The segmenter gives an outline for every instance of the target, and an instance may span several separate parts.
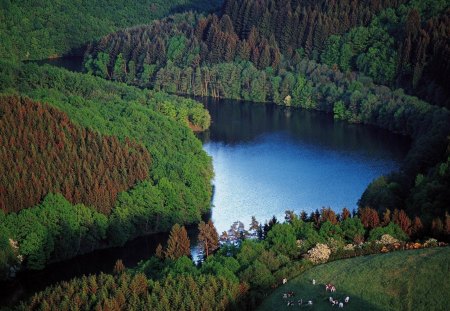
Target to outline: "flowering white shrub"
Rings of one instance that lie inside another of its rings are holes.
[[[348,244],[344,246],[343,249],[349,251],[353,251],[355,249],[355,245],[353,244]]]
[[[318,243],[315,247],[309,250],[305,256],[305,257],[315,264],[323,263],[327,262],[330,256],[331,252],[330,248],[325,244]]]
[[[395,238],[388,234],[383,234],[385,235],[382,235],[378,243],[385,245],[389,245],[392,244],[397,243],[400,241],[396,239]]]

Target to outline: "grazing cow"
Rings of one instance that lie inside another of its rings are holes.
[[[335,292],[336,290],[335,286],[333,284],[330,289],[331,292]]]
[[[298,304],[300,307],[303,303],[303,302],[302,299],[298,300]]]
[[[308,305],[312,305],[313,303],[310,299],[308,302]]]
[[[283,293],[283,299],[284,299],[288,298],[288,294],[287,293]]]
[[[329,290],[332,291],[332,288],[335,286],[333,284],[329,283],[325,285],[326,292],[327,291]]]
[[[283,278],[282,283],[285,284],[287,283],[287,278]]]
[[[346,302],[344,303],[348,303],[350,298],[351,297],[347,296],[344,301]]]
[[[343,308],[344,305],[341,301],[339,304],[339,308]]]
[[[313,286],[314,285],[316,284],[316,280],[314,278],[312,281]]]
[[[329,299],[329,302],[333,303],[333,301],[334,301],[332,297],[330,295]]]
[[[288,294],[288,297],[295,297],[295,293],[292,291],[290,291],[286,294]]]

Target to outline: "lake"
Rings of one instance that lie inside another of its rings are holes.
[[[409,148],[409,139],[372,126],[354,125],[334,120],[332,116],[322,113],[282,107],[271,104],[263,104],[225,100],[201,99],[210,113],[213,122],[209,131],[200,135],[207,153],[212,156],[215,173],[212,218],[219,232],[227,230],[234,221],[240,220],[248,227],[253,215],[262,223],[274,215],[280,220],[284,220],[285,210],[292,210],[298,214],[302,209],[309,213],[322,207],[330,207],[337,211],[341,211],[343,207],[355,210],[359,198],[369,183],[378,176],[398,169]]]

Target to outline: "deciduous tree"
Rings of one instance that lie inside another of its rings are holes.
[[[208,257],[212,252],[218,248],[219,244],[219,237],[216,229],[212,221],[210,220],[206,223],[202,221],[201,221],[198,226],[199,231],[198,240],[203,250],[206,257]]]

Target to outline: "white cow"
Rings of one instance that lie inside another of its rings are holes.
[[[313,303],[310,299],[308,302],[308,305],[312,305]]]
[[[339,308],[343,308],[344,305],[341,301],[339,304]]]
[[[286,284],[287,282],[287,278],[283,278],[283,281],[282,279],[283,284]]]
[[[314,285],[316,284],[316,280],[314,278],[312,281],[313,286]]]
[[[344,303],[348,303],[350,298],[351,297],[347,296],[344,301],[346,302]]]

